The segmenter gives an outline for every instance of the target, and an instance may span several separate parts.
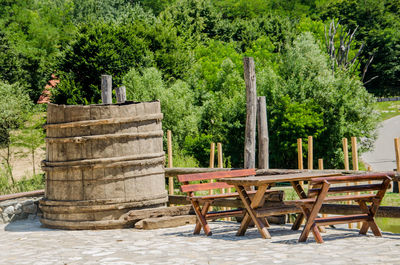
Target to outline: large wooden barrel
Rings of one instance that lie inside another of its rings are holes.
[[[132,209],[164,206],[169,198],[165,189],[164,164],[164,153],[162,143],[163,132],[161,126],[162,115],[159,101],[138,103],[128,102],[123,104],[101,105],[63,105],[49,104],[47,109],[46,140],[46,159],[42,163],[42,167],[46,174],[46,181],[45,198],[39,202],[43,215],[41,219],[42,224],[48,227],[67,229],[104,229],[125,227],[130,225],[124,218],[124,214]]]

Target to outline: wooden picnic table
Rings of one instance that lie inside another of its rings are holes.
[[[245,233],[251,221],[253,221],[262,237],[266,239],[271,237],[267,229],[268,225],[265,219],[266,213],[271,214],[267,209],[261,207],[265,193],[270,186],[276,183],[285,182],[290,182],[300,199],[308,198],[300,182],[305,181],[309,181],[313,178],[319,177],[338,176],[343,174],[337,173],[323,173],[313,172],[309,172],[306,172],[290,174],[274,175],[267,175],[243,177],[228,178],[221,179],[217,181],[225,182],[230,185],[234,185],[246,209],[246,213],[242,221],[237,234],[239,236],[243,236]],[[300,213],[292,227],[293,230],[298,230],[304,219],[304,215]],[[251,186],[257,187],[257,192],[251,199],[248,193]]]

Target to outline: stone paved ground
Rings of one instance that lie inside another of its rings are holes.
[[[291,231],[289,225],[281,226],[271,226],[270,231],[273,238],[269,240],[262,240],[255,228],[250,229],[245,237],[236,237],[235,232],[239,225],[231,222],[212,222],[211,227],[214,233],[213,237],[197,236],[192,235],[193,225],[189,225],[181,227],[148,231],[129,229],[101,231],[66,231],[41,228],[39,221],[37,219],[19,221],[6,225],[0,225],[0,264],[176,264],[305,264],[400,264],[400,234],[385,233],[381,239],[371,235],[359,236],[356,230],[348,230],[344,228],[330,229],[323,236],[325,240],[325,244],[317,244],[312,238],[306,243],[296,243],[300,232]]]

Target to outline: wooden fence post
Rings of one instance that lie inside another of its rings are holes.
[[[116,93],[117,103],[124,103],[126,100],[126,88],[125,86],[121,86],[121,87],[116,88]]]
[[[400,172],[400,150],[399,137],[397,137],[394,139],[395,145],[396,163],[396,168],[397,172]],[[400,182],[399,180],[398,185],[400,188]]]
[[[172,148],[172,134],[170,130],[168,130],[167,133],[167,138],[168,156],[168,168],[172,168],[173,166]],[[169,177],[168,180],[169,190],[169,194],[172,195],[174,194],[174,182],[173,177]]]
[[[216,143],[212,142],[210,148],[210,159],[209,166],[210,168],[214,168],[214,164],[215,150],[215,144]],[[213,191],[215,190],[209,190],[209,195],[213,195]],[[209,181],[212,182],[212,180]],[[211,207],[210,211],[212,209]]]
[[[357,138],[355,137],[351,137],[352,153],[352,158],[353,170],[357,171],[359,170],[358,163],[358,157],[357,142]],[[357,224],[357,225],[358,230],[361,226],[361,224],[359,221]],[[360,195],[360,192],[356,192],[357,195]]]
[[[258,106],[257,110],[258,132],[258,168],[261,169],[269,169],[269,139],[268,130],[267,117],[266,100],[265,96],[262,96],[257,98],[258,102],[257,106]]]
[[[297,143],[298,159],[298,169],[302,170],[303,168],[303,162],[302,145],[302,139],[300,138],[297,139]]]
[[[246,120],[245,135],[244,158],[244,168],[255,168],[255,157],[256,135],[256,126],[257,104],[256,80],[254,60],[251,56],[243,58],[244,68],[244,76],[246,88]]]
[[[352,158],[353,170],[357,171],[359,170],[358,163],[358,159],[357,142],[357,138],[355,137],[351,137],[352,153]]]
[[[342,141],[344,157],[344,166],[346,171],[349,170],[349,164],[348,147],[348,142],[347,138],[343,138]],[[348,228],[352,229],[352,223],[349,223],[348,226]],[[348,204],[351,204],[351,202],[349,201],[345,202]],[[349,185],[348,182],[347,185]]]
[[[324,168],[323,163],[323,159],[318,159],[318,168],[319,170],[323,170]]]
[[[308,169],[311,170],[313,169],[313,138],[312,136],[308,136]]]
[[[110,75],[101,75],[101,90],[102,104],[112,104],[112,76]]]
[[[348,147],[348,142],[347,138],[343,138],[342,141],[343,146],[344,160],[344,166],[346,171],[349,170],[349,164]]]
[[[303,170],[303,161],[302,144],[302,138],[298,138],[297,141],[298,160],[298,169]],[[303,187],[304,183],[303,180],[302,182],[301,180],[300,183]]]

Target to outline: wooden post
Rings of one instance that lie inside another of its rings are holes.
[[[265,96],[264,96],[256,98],[258,99],[257,119],[258,123],[258,168],[261,169],[269,169],[269,141],[268,128],[267,119],[266,100]]]
[[[352,158],[353,170],[357,171],[359,170],[358,165],[358,159],[357,142],[357,138],[355,137],[351,137],[352,153]]]
[[[372,171],[372,167],[369,165],[367,169],[369,172]],[[368,180],[368,184],[372,184],[372,183],[371,179],[369,182]],[[368,193],[372,194],[375,192],[371,191]]]
[[[397,172],[400,172],[400,148],[399,139],[398,137],[394,139],[395,147],[396,163],[396,168]]]
[[[124,103],[126,100],[126,88],[125,86],[121,86],[121,87],[116,88],[116,93],[117,103]]]
[[[210,148],[210,159],[209,166],[210,168],[214,168],[214,164],[215,150],[215,144],[216,143],[212,142]]]
[[[172,148],[172,134],[170,130],[168,130],[167,133],[167,138],[168,156],[168,168],[172,168],[173,166]],[[174,194],[174,184],[173,177],[169,177],[168,180],[169,190],[169,194],[172,195]]]
[[[324,168],[323,163],[323,159],[318,159],[318,168],[319,170],[323,170]]]
[[[345,170],[349,170],[349,164],[348,147],[348,142],[347,138],[343,138],[342,141],[344,157],[344,164]],[[348,228],[352,229],[352,223],[349,223],[348,226]],[[346,204],[351,204],[351,202],[349,201],[347,201]],[[349,183],[346,184],[349,185]]]
[[[217,143],[217,147],[218,159],[218,168],[223,168],[223,160],[222,149],[222,145],[221,143]]]
[[[298,169],[302,170],[303,168],[303,161],[302,144],[302,138],[298,138],[297,141],[298,160]],[[304,186],[304,182],[302,181],[300,181],[300,185]]]
[[[318,168],[319,170],[323,170],[324,168],[323,163],[323,159],[318,159]],[[325,218],[327,217],[327,214],[322,214],[322,217]]]
[[[358,163],[358,157],[357,142],[357,138],[355,137],[351,137],[352,155],[352,160],[353,170],[357,171],[359,170]],[[361,223],[358,222],[357,225],[358,230],[361,226]],[[357,195],[360,195],[360,192],[356,192]]]
[[[257,95],[256,90],[256,80],[254,60],[252,57],[246,57],[243,59],[244,65],[244,76],[246,88],[246,122],[245,135],[244,158],[244,168],[255,168],[255,157],[256,135]]]
[[[396,168],[397,172],[400,172],[400,150],[399,137],[396,137],[394,140],[395,144],[395,148],[396,162]],[[400,182],[399,180],[398,185],[400,188]]]
[[[302,145],[302,139],[300,138],[298,138],[297,141],[298,158],[298,169],[302,170],[303,168],[303,162]]]
[[[210,148],[210,159],[209,166],[210,168],[214,168],[214,164],[215,150],[215,144],[216,143],[212,142]],[[213,195],[213,191],[215,190],[209,190],[209,195]],[[212,209],[213,208],[210,208],[210,212]],[[212,180],[209,181],[212,182]]]
[[[110,75],[102,75],[101,78],[101,90],[102,104],[112,104],[112,76]]]
[[[344,160],[344,164],[345,170],[349,170],[349,165],[348,148],[348,143],[347,138],[343,138],[342,141],[343,146]]]
[[[222,149],[222,145],[221,143],[217,143],[217,156],[218,164],[218,168],[223,168],[223,162]],[[229,191],[226,189],[221,189],[221,193],[226,193]],[[222,211],[223,209],[224,211],[228,209],[227,207],[222,207]],[[223,218],[223,220],[227,221],[231,218]]]
[[[313,169],[313,138],[312,136],[308,136],[308,169],[311,170]]]

